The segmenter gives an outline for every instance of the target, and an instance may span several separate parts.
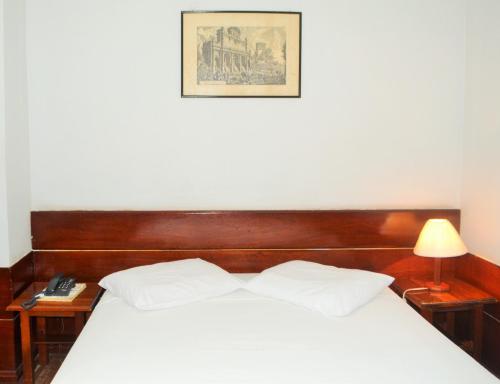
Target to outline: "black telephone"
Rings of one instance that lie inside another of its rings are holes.
[[[66,279],[63,274],[59,273],[52,278],[48,284],[48,285],[44,292],[44,296],[69,296],[71,289],[75,287],[76,282],[75,278],[70,277]]]
[[[26,310],[33,308],[36,304],[39,297],[46,296],[68,296],[70,293],[72,288],[74,288],[76,284],[76,279],[71,277],[67,278],[64,277],[63,273],[59,273],[52,278],[48,284],[46,289],[34,295],[28,300],[22,303],[21,306]]]

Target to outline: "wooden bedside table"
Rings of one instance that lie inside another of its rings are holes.
[[[48,363],[47,344],[60,344],[71,343],[75,340],[67,337],[57,338],[51,340],[46,336],[45,327],[47,317],[73,317],[75,320],[75,329],[76,337],[81,332],[88,316],[92,311],[97,303],[102,293],[102,288],[95,283],[86,283],[86,288],[71,302],[47,302],[39,301],[36,306],[29,310],[24,310],[20,304],[29,299],[35,294],[41,291],[47,286],[48,282],[36,282],[27,287],[6,309],[9,311],[16,311],[20,313],[23,367],[24,375],[24,384],[29,384],[33,383],[34,371],[32,356],[32,344],[38,344],[40,365],[44,365]],[[31,332],[31,317],[37,317],[37,330],[36,334],[32,339]]]
[[[444,312],[446,316],[446,331],[453,339],[455,331],[455,313],[458,311],[473,311],[472,350],[472,354],[475,359],[480,360],[481,356],[483,329],[483,305],[498,302],[495,297],[461,280],[454,278],[446,278],[446,282],[451,286],[449,292],[411,291],[406,293],[405,297],[408,302],[418,309],[424,318],[428,320],[431,324],[435,325],[435,314],[439,312]],[[425,282],[431,280],[428,278],[413,277],[407,278],[396,279],[392,286],[393,290],[401,296],[407,289],[425,287]]]

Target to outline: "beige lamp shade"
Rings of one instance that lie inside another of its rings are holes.
[[[419,256],[432,257],[439,258],[461,256],[467,253],[467,249],[459,234],[451,223],[446,219],[430,219],[425,224],[420,234],[414,249],[414,253]]]

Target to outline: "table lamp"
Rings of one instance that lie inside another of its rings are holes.
[[[414,253],[419,256],[430,257],[434,257],[434,281],[425,284],[431,291],[440,292],[449,291],[449,285],[441,281],[441,258],[461,256],[467,253],[467,249],[460,236],[452,224],[446,219],[430,219],[425,224],[420,234],[414,249]]]

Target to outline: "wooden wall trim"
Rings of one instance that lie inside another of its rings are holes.
[[[33,252],[31,252],[16,263],[10,268],[11,283],[12,297],[15,298],[26,288],[33,282],[34,276],[34,269],[35,271]]]
[[[486,260],[471,254],[458,258],[455,263],[455,276],[464,280],[494,295],[500,302],[500,266],[494,264]],[[484,319],[483,364],[498,377],[500,377],[500,355],[499,351],[500,341],[500,303],[485,306],[484,311]]]
[[[459,229],[460,210],[340,210],[336,211],[46,211],[32,212],[31,221],[34,250],[157,250],[180,249],[276,249],[341,248],[388,248],[413,247],[420,230],[427,219],[435,217],[448,218]]]
[[[431,271],[430,259],[413,256],[412,250],[421,229],[427,219],[437,217],[448,218],[458,229],[460,222],[460,210],[334,210],[308,211],[60,211],[32,212],[33,247],[35,251],[36,277],[45,279],[57,272],[71,273],[80,278],[94,281],[114,271],[141,265],[192,257],[200,257],[213,262],[232,272],[259,272],[266,268],[288,260],[299,259],[310,260],[343,267],[360,268],[389,273],[400,274],[410,271]]]
[[[12,301],[11,280],[10,275],[10,268],[0,268],[0,319],[8,319],[12,318],[12,313],[5,311],[5,307]]]
[[[73,276],[82,281],[98,281],[108,274],[121,270],[137,266],[182,259],[199,257],[216,264],[230,272],[237,273],[245,273],[258,272],[280,263],[295,259],[306,260],[348,268],[357,268],[401,276],[416,272],[430,271],[433,265],[431,259],[415,256],[411,249],[387,249],[383,250],[363,249],[352,250],[346,249],[313,249],[309,250],[184,250],[162,251],[34,251],[36,280],[47,280],[59,271]],[[445,260],[443,267],[449,272],[453,267],[452,259]]]
[[[10,268],[0,268],[0,368],[0,381],[5,382],[17,382],[22,372],[19,325],[19,316],[11,312],[5,311],[5,307],[34,280],[34,274],[33,253],[30,252]]]
[[[470,282],[482,289],[496,296],[500,301],[500,266],[497,265],[484,259],[471,254],[457,259],[456,266],[456,276]]]
[[[0,268],[0,319],[10,319],[14,316],[12,312],[5,311],[5,307],[23,290],[33,281],[34,275],[33,253],[30,252],[11,267],[9,268]]]

